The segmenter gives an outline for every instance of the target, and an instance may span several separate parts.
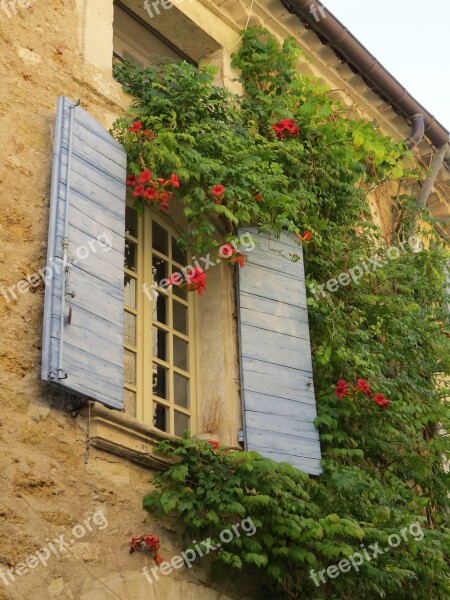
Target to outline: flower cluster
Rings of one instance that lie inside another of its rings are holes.
[[[244,267],[246,256],[240,252],[235,249],[231,244],[225,244],[220,247],[219,254],[216,255],[221,261],[225,261],[231,263],[237,263],[241,268]]]
[[[219,204],[221,204],[225,193],[226,189],[223,185],[219,184],[218,185],[214,185],[211,190],[211,193],[214,197],[214,203]]]
[[[191,273],[186,273],[186,278],[185,282],[182,274],[178,272],[176,272],[169,276],[168,281],[170,285],[178,285],[186,291],[197,291],[198,295],[202,295],[204,289],[206,289],[206,280],[207,276],[201,268],[196,267]]]
[[[152,172],[145,168],[138,176],[131,174],[127,176],[127,185],[134,188],[133,195],[137,198],[141,198],[144,203],[160,203],[163,210],[167,210],[169,206],[168,202],[174,198],[174,191],[168,191],[168,188],[176,189],[180,187],[179,179],[176,174],[172,174],[170,179],[166,180],[161,178],[154,180]]]
[[[272,125],[272,129],[274,130],[275,134],[278,139],[283,140],[287,134],[291,137],[295,137],[299,135],[299,129],[293,120],[289,119],[284,119]]]
[[[391,402],[385,398],[384,394],[380,393],[376,394],[373,393],[368,382],[363,379],[357,379],[356,385],[350,385],[344,380],[338,380],[335,391],[336,396],[340,399],[351,396],[355,397],[359,394],[362,393],[370,398],[379,406],[383,408],[388,408],[391,404]]]
[[[143,130],[143,126],[141,121],[133,121],[132,126],[128,127],[128,131],[135,133],[139,136],[143,136],[147,137],[150,141],[154,140],[155,136],[154,132],[152,130],[148,129]]]
[[[136,550],[141,549],[149,548],[153,554],[153,558],[157,564],[161,564],[165,560],[157,554],[160,547],[160,541],[158,537],[154,536],[142,536],[137,538],[133,537],[130,544],[130,553],[134,553]]]
[[[217,450],[219,448],[220,444],[219,442],[211,440],[208,440],[208,442],[213,448],[213,450]]]

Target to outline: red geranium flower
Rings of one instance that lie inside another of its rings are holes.
[[[383,408],[387,408],[390,406],[391,402],[385,398],[384,394],[375,394],[374,400],[377,405]]]
[[[129,131],[138,132],[142,129],[142,122],[138,121],[133,121],[132,125],[133,126],[128,128]]]
[[[139,185],[134,189],[133,193],[133,197],[134,196],[138,197],[144,194],[145,189],[143,185]]]
[[[367,381],[362,379],[357,379],[358,389],[358,391],[361,391],[366,394],[370,396],[372,393],[369,385]]]
[[[137,180],[136,181],[136,176],[132,174],[129,174],[127,177],[126,184],[129,186],[133,186],[136,184]]]
[[[216,450],[218,449],[220,445],[219,442],[211,440],[208,440],[208,442],[212,447],[213,445],[213,449]]]
[[[336,386],[335,391],[336,396],[341,399],[345,397],[347,393],[348,390],[348,386],[347,382],[343,380],[339,380]]]
[[[198,292],[198,295],[202,295],[203,291],[206,287],[206,283],[205,283],[207,276],[201,268],[195,267],[194,274],[185,276],[190,284],[194,284]]]
[[[180,186],[180,184],[178,176],[176,174],[172,174],[171,177],[171,181],[174,188],[179,188]]]
[[[145,182],[150,181],[152,176],[152,172],[150,170],[146,169],[141,172],[139,178],[136,180],[139,181],[141,183]]]

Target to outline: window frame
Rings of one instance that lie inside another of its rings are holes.
[[[195,297],[193,292],[187,292],[184,299],[173,292],[173,288],[163,289],[157,288],[158,292],[168,298],[167,307],[167,324],[156,321],[153,314],[155,297],[153,293],[153,256],[168,260],[168,276],[186,266],[173,259],[172,252],[172,240],[176,241],[181,237],[174,226],[165,215],[149,208],[144,210],[142,216],[137,215],[137,238],[125,233],[125,238],[136,244],[136,272],[124,269],[124,274],[132,276],[136,281],[136,309],[124,304],[124,311],[136,315],[136,347],[125,343],[123,348],[136,354],[135,365],[136,385],[125,382],[125,390],[135,392],[135,408],[133,412],[126,406],[127,414],[163,433],[175,435],[175,413],[181,413],[189,418],[189,430],[195,430],[197,414],[196,387]],[[153,392],[153,364],[163,367],[167,373],[167,398],[162,398]],[[167,332],[167,355],[166,360],[156,357],[153,352],[153,331],[156,326],[161,330]],[[168,233],[168,255],[164,254],[153,248],[153,222],[163,228]],[[175,337],[188,343],[187,358],[187,372],[174,364],[174,341]],[[173,327],[173,311],[174,301],[187,308],[187,333],[184,334]],[[175,374],[188,380],[187,387],[189,407],[185,408],[175,402]],[[168,430],[158,429],[154,423],[154,410],[156,403],[168,409]],[[134,202],[128,195],[127,207],[132,209]],[[147,283],[147,293],[143,290]]]
[[[175,53],[179,56],[180,60],[184,60],[196,66],[199,65],[195,61],[166,38],[156,29],[134,12],[120,0],[113,0],[114,10],[116,6],[127,14],[146,30],[157,38]],[[122,62],[126,62],[126,58],[122,56],[113,48],[113,58]],[[116,25],[113,19],[113,40],[116,32]],[[146,50],[141,53],[145,56]]]

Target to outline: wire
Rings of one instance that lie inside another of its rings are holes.
[[[87,571],[93,578],[120,600],[125,600],[123,597],[119,596],[116,592],[100,579],[82,562],[74,555],[70,549],[66,545],[66,549],[69,553],[81,567]],[[43,522],[46,528],[51,534],[53,536],[57,538],[58,537],[47,522],[32,505],[26,497],[19,490],[18,496],[22,498],[35,515]],[[3,471],[0,475],[10,483],[14,488],[14,483]]]
[[[248,29],[250,22],[250,20],[253,14],[253,9],[255,1],[256,0],[252,0],[248,17],[246,25],[244,29],[244,33]],[[226,50],[231,50],[237,45],[238,45],[243,38],[245,34],[242,34],[238,40],[229,48]]]

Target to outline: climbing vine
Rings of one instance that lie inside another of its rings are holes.
[[[181,516],[188,539],[217,536],[219,531],[247,515],[254,520],[256,535],[237,538],[215,554],[215,564],[257,575],[262,598],[441,599],[450,596],[450,536],[447,528],[449,475],[443,468],[443,457],[449,457],[449,403],[450,347],[445,272],[449,248],[437,234],[430,217],[420,236],[424,243],[393,254],[390,245],[402,246],[416,217],[415,184],[420,173],[405,145],[382,135],[376,123],[362,119],[356,107],[337,101],[331,91],[298,71],[299,50],[290,38],[281,46],[261,28],[246,30],[241,48],[233,58],[244,92],[240,97],[214,85],[214,69],[171,62],[160,73],[126,64],[116,66],[116,77],[135,98],[131,116],[117,121],[112,130],[129,154],[129,183],[142,210],[157,204],[168,211],[177,202],[189,223],[182,243],[198,254],[224,242],[218,231],[225,223],[231,237],[237,227],[253,224],[274,235],[284,229],[309,238],[303,252],[308,289],[320,290],[320,286],[377,255],[376,267],[326,293],[309,294],[308,303],[323,471],[317,479],[251,453],[231,452],[186,438],[175,445],[164,441],[160,450],[182,460],[157,477],[158,489],[145,498],[148,510]],[[388,538],[417,522],[423,529],[423,539],[409,537],[387,552],[317,586],[309,575],[334,565],[371,545],[388,546]],[[370,191],[390,180],[397,182],[399,192],[391,198],[398,225],[387,236],[373,223],[368,198]]]

